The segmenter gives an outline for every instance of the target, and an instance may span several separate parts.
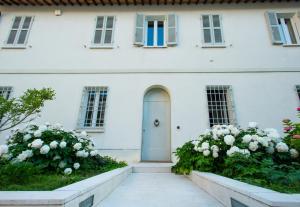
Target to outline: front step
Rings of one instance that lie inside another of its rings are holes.
[[[171,163],[135,163],[137,164],[132,164],[133,169],[133,173],[171,173],[171,167],[175,164]]]

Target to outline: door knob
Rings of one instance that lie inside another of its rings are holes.
[[[160,123],[158,119],[155,119],[154,122],[154,126],[157,127],[158,127]]]

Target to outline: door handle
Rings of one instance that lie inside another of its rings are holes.
[[[160,122],[158,119],[155,119],[154,122],[154,126],[157,127],[159,126]]]

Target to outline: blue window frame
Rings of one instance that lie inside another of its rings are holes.
[[[165,34],[164,21],[158,20],[149,20],[147,21],[146,22],[147,27],[146,34],[146,46],[155,47],[161,47],[165,45]]]

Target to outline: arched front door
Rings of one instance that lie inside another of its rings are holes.
[[[142,145],[142,161],[171,161],[171,150],[170,127],[170,99],[168,93],[164,90],[160,88],[155,88],[150,90],[146,93],[144,97],[143,110],[143,122]]]

